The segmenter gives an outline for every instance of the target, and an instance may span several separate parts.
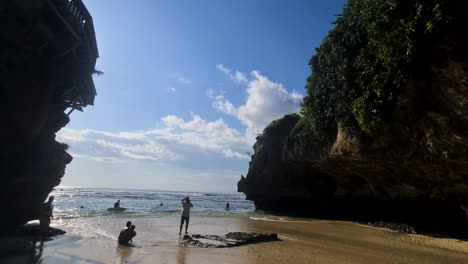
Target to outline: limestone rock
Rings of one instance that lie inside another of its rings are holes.
[[[55,141],[55,133],[69,122],[69,117],[64,111],[68,108],[79,109],[93,103],[95,92],[91,77],[97,56],[94,34],[91,18],[82,5],[70,15],[70,7],[77,3],[64,0],[34,1],[8,0],[0,3],[0,12],[3,22],[0,34],[0,92],[2,100],[0,104],[0,137],[2,141],[0,149],[0,178],[2,185],[0,200],[4,201],[2,209],[4,213],[0,219],[0,226],[15,226],[37,218],[42,204],[54,187],[59,184],[64,173],[66,165],[72,161],[72,157],[65,151],[69,146]],[[66,22],[60,17],[65,17]]]

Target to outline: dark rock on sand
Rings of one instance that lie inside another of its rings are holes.
[[[362,223],[364,224],[375,227],[383,228],[387,228],[400,233],[407,234],[416,234],[416,230],[412,227],[407,224],[403,223],[396,223],[379,221],[377,222],[372,222]]]
[[[36,254],[36,246],[41,247],[42,249],[43,242],[50,240],[55,236],[65,234],[66,232],[60,229],[54,228],[50,228],[49,232],[45,238],[41,237],[40,233],[39,224],[28,224],[26,225],[20,226],[13,228],[4,229],[0,230],[0,256],[7,256],[22,255],[28,253]],[[36,263],[35,261],[30,263]]]
[[[0,237],[4,237],[14,235],[24,236],[33,238],[37,238],[40,237],[40,226],[37,224],[28,224],[20,226],[13,228],[0,230]],[[47,237],[54,237],[54,236],[66,234],[66,231],[56,228],[50,227],[48,232]]]
[[[184,236],[181,243],[185,246],[189,245],[192,246],[204,248],[219,248],[240,246],[248,244],[266,242],[277,241],[279,240],[277,234],[264,234],[241,232],[230,232],[224,236],[210,235],[205,235],[195,234],[191,236],[187,235]]]

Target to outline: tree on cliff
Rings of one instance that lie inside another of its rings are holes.
[[[459,23],[463,17],[462,10],[466,10],[467,3],[460,1],[397,0],[393,1],[381,0],[350,0],[335,22],[336,27],[327,35],[309,63],[313,73],[307,79],[307,95],[304,99],[301,112],[303,118],[297,125],[293,132],[297,140],[330,142],[334,140],[332,131],[336,131],[337,122],[350,132],[374,135],[390,121],[392,112],[411,75],[426,58],[432,44],[443,31],[456,30],[456,26],[460,27],[467,22]]]

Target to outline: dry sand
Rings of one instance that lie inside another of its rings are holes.
[[[57,237],[41,246],[37,243],[36,249],[16,256],[0,257],[0,263],[40,263],[44,264],[71,263],[175,263],[183,264],[198,263],[299,263],[343,264],[364,263],[438,263],[468,263],[468,242],[455,239],[435,238],[429,236],[400,234],[390,230],[371,227],[349,222],[303,220],[305,221],[272,221],[230,218],[200,218],[192,217],[188,233],[211,234],[221,235],[233,231],[239,231],[269,233],[277,233],[282,241],[256,244],[233,248],[208,249],[183,247],[179,245],[178,226],[178,219],[174,217],[165,219],[145,218],[134,219],[138,234],[134,241],[135,247],[118,246],[115,237],[125,221],[120,218],[105,218],[98,221],[90,219],[80,219],[56,221],[55,226],[67,230],[68,234]]]

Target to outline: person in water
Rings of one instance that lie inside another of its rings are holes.
[[[230,205],[228,201],[226,204],[226,205],[225,209],[228,210],[230,209]]]
[[[54,196],[50,196],[47,202],[43,204],[41,209],[41,213],[39,217],[40,227],[40,233],[43,238],[48,234],[50,226],[51,220],[52,218],[53,220],[53,207],[52,203],[54,200]]]
[[[114,208],[120,208],[120,200],[119,200],[115,203],[114,204]]]
[[[160,206],[163,206],[163,203],[161,201]]]
[[[190,210],[193,205],[190,201],[190,199],[189,197],[185,197],[185,198],[181,200],[183,211],[182,210],[181,220],[179,236],[181,233],[184,222],[185,220],[185,231],[186,235],[188,233],[187,231],[189,223],[190,214]]]
[[[132,239],[136,236],[135,225],[131,225],[131,223],[132,222],[128,221],[126,226],[127,226],[126,228],[122,229],[119,235],[118,239],[118,243],[121,245],[128,245],[133,242]]]

